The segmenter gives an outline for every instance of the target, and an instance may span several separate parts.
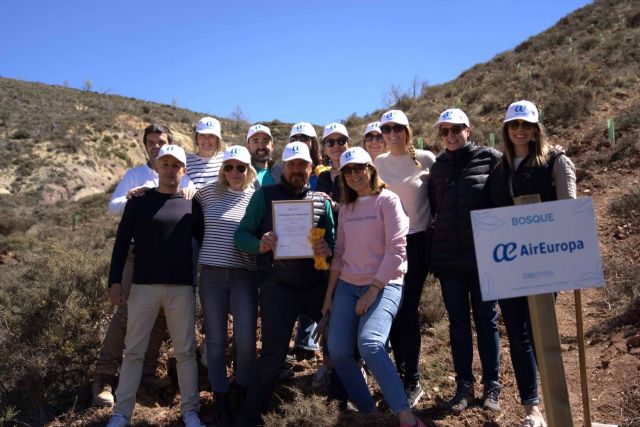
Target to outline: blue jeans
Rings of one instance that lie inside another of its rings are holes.
[[[298,316],[297,323],[297,328],[294,343],[294,348],[315,351],[320,350],[320,347],[313,337],[318,324],[315,322],[308,316],[302,314]]]
[[[511,359],[517,383],[522,405],[539,405],[537,374],[537,366],[527,297],[519,297],[501,300],[499,302],[509,341]]]
[[[229,383],[227,376],[226,356],[227,340],[227,327],[229,308],[233,317],[233,331],[234,363],[237,369],[235,380],[237,384],[245,387],[249,385],[256,358],[257,290],[255,273],[244,269],[203,266],[199,289],[205,327],[207,334],[206,344],[207,352],[208,375],[213,391],[224,393],[228,391]]]
[[[473,353],[470,309],[473,308],[473,317],[476,328],[478,349],[483,373],[482,383],[486,385],[498,381],[499,373],[499,335],[497,325],[497,318],[496,301],[482,302],[478,273],[474,272],[466,272],[442,274],[439,276],[444,304],[448,314],[450,325],[450,342],[453,361],[457,382],[463,381],[474,382],[472,367]]]
[[[398,373],[385,348],[391,326],[402,302],[402,287],[394,284],[386,285],[367,312],[361,316],[356,315],[355,308],[357,300],[368,291],[369,286],[358,286],[339,280],[334,296],[329,326],[328,345],[334,366],[351,399],[360,412],[367,413],[376,411],[376,406],[363,377],[358,364],[354,357],[354,346],[356,342],[361,356],[375,377],[388,404],[394,413],[409,409],[408,399]]]

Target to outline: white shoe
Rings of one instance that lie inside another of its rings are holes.
[[[129,422],[126,417],[122,414],[118,413],[114,413],[106,427],[125,427],[129,426]]]
[[[521,424],[521,427],[547,427],[546,423],[543,418],[542,415],[536,416],[538,415],[527,415],[523,420]]]
[[[197,412],[192,410],[185,413],[182,418],[185,425],[185,427],[205,427],[205,426],[201,421],[197,413]]]

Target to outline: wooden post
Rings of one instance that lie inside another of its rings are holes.
[[[574,292],[576,316],[576,323],[579,355],[579,359],[581,382],[581,387],[584,417],[584,427],[592,427],[591,421],[590,406],[587,375],[586,364],[586,358],[584,342],[583,317],[582,313],[581,290],[577,288]]]
[[[542,385],[546,417],[549,427],[562,427],[573,426],[573,422],[570,405],[562,354],[553,294],[529,295],[528,300],[534,338],[538,368]],[[520,205],[540,202],[540,195],[527,195],[514,198],[514,204]]]

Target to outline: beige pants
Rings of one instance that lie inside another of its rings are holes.
[[[177,364],[177,372],[181,398],[181,410],[183,414],[191,410],[199,411],[199,399],[197,369],[195,353],[195,296],[192,286],[176,285],[141,285],[133,284],[128,302],[129,310],[124,354],[119,382],[116,392],[116,405],[113,413],[121,413],[130,420],[134,409],[136,396],[142,373],[144,355],[147,349],[152,328],[160,310],[164,310]]]
[[[115,376],[120,368],[124,346],[125,335],[127,326],[127,303],[116,307],[103,341],[99,357],[96,363],[96,374]],[[154,375],[161,345],[166,336],[166,332],[167,328],[164,314],[161,314],[156,321],[151,333],[149,346],[144,361],[143,374],[148,375]],[[122,282],[125,302],[128,300],[130,292],[133,273],[133,256],[131,248],[123,271]]]

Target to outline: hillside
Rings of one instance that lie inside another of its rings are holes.
[[[109,410],[90,408],[89,388],[94,364],[111,309],[105,299],[106,274],[118,219],[104,214],[109,192],[127,167],[143,162],[140,140],[142,127],[153,120],[170,124],[179,144],[192,150],[192,126],[199,117],[208,114],[129,98],[0,78],[0,361],[0,425],[99,426],[107,422]],[[430,128],[440,112],[454,105],[466,110],[473,125],[473,140],[486,145],[494,132],[499,149],[501,121],[509,102],[526,97],[542,107],[543,121],[555,144],[563,145],[577,166],[579,196],[593,196],[607,284],[605,288],[585,290],[583,297],[592,420],[640,427],[640,349],[625,346],[626,340],[640,331],[640,3],[636,0],[598,0],[560,20],[556,25],[483,63],[476,65],[448,83],[427,87],[415,98],[402,94],[393,107],[406,111],[418,142],[421,137],[425,147],[439,152],[436,133]],[[419,403],[419,414],[431,420],[433,426],[516,426],[521,416],[507,340],[502,340],[503,411],[496,416],[476,406],[459,417],[448,415],[441,404],[454,390],[446,321],[437,282],[430,277],[423,293],[421,312],[423,347],[420,369],[428,395]],[[327,406],[323,396],[311,393],[311,377],[317,365],[302,362],[294,367],[295,377],[278,388],[277,409],[267,420],[268,426],[395,425],[390,415],[362,418]],[[560,294],[557,309],[565,364],[575,425],[582,425],[582,418],[573,293]],[[175,386],[140,394],[134,425],[181,425]],[[242,143],[247,125],[222,117],[223,135],[228,143]],[[379,118],[382,109],[364,117],[352,115],[344,120],[356,143],[365,123]],[[280,147],[286,141],[290,124],[274,121],[269,124]],[[215,405],[209,391],[200,392],[205,420],[212,422]],[[612,144],[607,137],[607,119],[615,122],[616,142]],[[163,358],[162,373],[170,372],[171,360],[168,351]],[[479,373],[478,357],[473,368]]]

